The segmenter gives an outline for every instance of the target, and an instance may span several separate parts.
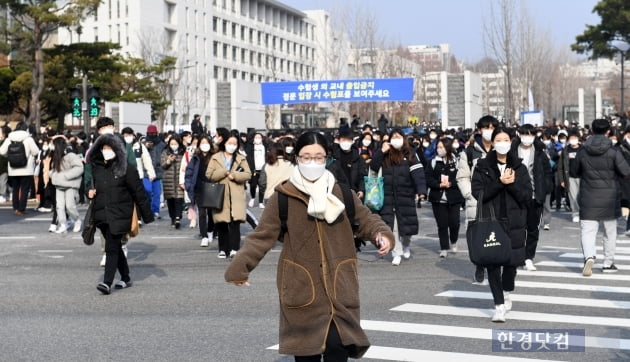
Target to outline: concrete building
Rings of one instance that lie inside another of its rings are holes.
[[[455,73],[459,72],[460,66],[452,53],[451,53],[449,44],[440,44],[435,46],[423,45],[416,45],[408,46],[407,48],[414,60],[422,66],[423,71],[428,73],[433,72],[446,71]]]
[[[314,24],[305,13],[273,0],[104,0],[97,13],[82,23],[81,33],[59,29],[59,43],[66,44],[77,42],[109,41],[121,44],[120,54],[143,58],[153,64],[165,56],[177,57],[177,67],[173,74],[173,105],[168,108],[165,128],[178,128],[189,124],[193,114],[200,114],[208,128],[225,127],[243,129],[248,127],[265,128],[265,108],[260,104],[259,83],[265,81],[312,79],[314,75],[315,51]]]

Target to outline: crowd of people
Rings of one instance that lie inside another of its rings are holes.
[[[379,246],[382,253],[391,252],[391,264],[395,266],[411,258],[410,239],[420,231],[417,209],[430,202],[438,231],[440,259],[457,252],[462,219],[459,214],[464,211],[464,222],[476,219],[478,202],[483,210],[490,207],[507,220],[512,249],[511,263],[504,265],[475,265],[474,282],[488,281],[496,308],[492,321],[502,322],[511,307],[510,296],[519,267],[535,272],[534,262],[541,229],[549,230],[552,209],[571,211],[571,221],[580,224],[585,276],[591,276],[595,257],[595,240],[600,220],[605,228],[603,272],[615,272],[614,256],[618,222],[622,208],[630,209],[630,128],[623,122],[598,119],[584,127],[557,125],[538,127],[528,124],[509,128],[491,116],[483,116],[473,129],[410,129],[391,128],[379,121],[379,130],[368,125],[341,128],[333,132],[300,132],[289,130],[245,133],[220,127],[210,133],[197,126],[194,131],[160,133],[155,125],[149,125],[144,134],[128,127],[116,133],[113,120],[103,117],[98,120],[95,134],[33,134],[25,124],[0,128],[0,202],[11,194],[14,215],[26,215],[27,199],[37,196],[39,212],[52,212],[49,233],[81,232],[81,219],[76,206],[93,199],[102,235],[104,278],[98,289],[108,295],[117,268],[122,276],[116,287],[124,288],[131,285],[124,241],[134,209],[144,223],[168,216],[172,229],[199,228],[200,247],[207,247],[218,238],[217,258],[237,260],[249,272],[262,255],[257,253],[271,244],[269,237],[278,227],[299,234],[304,232],[285,228],[276,212],[283,209],[277,192],[304,196],[305,214],[331,223],[339,217],[343,197],[332,192],[336,183],[353,191],[361,205],[365,196],[365,175],[383,177],[383,206],[363,216],[364,209],[357,210],[373,227],[359,227],[354,239],[363,237]],[[200,206],[206,183],[218,183],[224,186],[223,206],[215,209]],[[241,239],[241,224],[248,221],[255,229],[258,223],[250,209],[263,208],[262,221],[281,222],[266,233],[257,229],[251,238]],[[110,201],[101,197],[113,187],[120,190],[119,210],[112,214]],[[263,246],[239,258],[239,250],[249,242]],[[231,269],[230,281],[244,284],[243,270]],[[630,236],[630,217],[624,228]]]

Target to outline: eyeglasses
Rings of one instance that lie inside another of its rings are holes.
[[[313,156],[311,155],[305,154],[307,155],[299,155],[298,158],[300,162],[304,163],[308,163],[312,161],[314,161],[319,164],[324,164],[326,161],[326,155],[321,154],[317,154]]]

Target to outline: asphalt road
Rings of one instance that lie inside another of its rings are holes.
[[[95,288],[102,277],[99,245],[84,246],[78,233],[56,234],[47,232],[51,215],[32,211],[26,216],[15,216],[7,204],[0,207],[0,361],[292,361],[293,357],[278,355],[278,305],[275,280],[279,244],[250,276],[251,287],[236,288],[224,282],[223,273],[228,261],[217,259],[216,240],[207,248],[200,248],[195,229],[172,230],[165,219],[143,227],[140,235],[129,243],[129,260],[134,287],[103,296]],[[630,361],[630,240],[622,234],[618,237],[617,265],[622,270],[614,274],[604,274],[596,268],[592,278],[582,277],[578,224],[571,223],[568,212],[553,213],[551,230],[541,232],[536,272],[519,271],[513,309],[504,325],[490,322],[492,303],[488,286],[471,284],[473,268],[468,259],[462,227],[458,253],[440,261],[435,223],[428,204],[419,210],[421,231],[412,241],[412,257],[397,267],[391,266],[391,256],[379,260],[371,246],[359,254],[363,325],[373,345],[366,356],[366,360],[457,361],[531,360],[596,361]],[[585,352],[492,352],[492,328],[539,330],[574,329],[586,335]],[[252,229],[243,225],[243,235]]]

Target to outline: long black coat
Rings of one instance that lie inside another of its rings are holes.
[[[93,208],[97,225],[104,223],[108,224],[112,234],[119,235],[128,233],[131,229],[131,222],[134,204],[138,206],[138,215],[146,223],[152,222],[154,218],[142,183],[139,178],[137,170],[133,167],[128,167],[126,152],[122,142],[116,136],[108,135],[101,135],[97,139],[88,155],[88,161],[92,168],[92,175],[93,185],[89,188],[96,188],[96,193]],[[107,162],[104,161],[101,151],[104,145],[110,145],[116,154],[116,158]]]
[[[384,179],[384,204],[379,213],[381,217],[388,225],[392,230],[394,227],[394,218],[396,218],[398,223],[398,230],[400,235],[409,236],[418,234],[419,226],[415,198],[417,194],[426,194],[426,184],[424,168],[414,152],[410,152],[408,156],[399,164],[386,167],[382,167],[382,175]],[[379,148],[373,156],[370,167],[374,172],[378,172],[383,164],[383,158],[386,157]]]
[[[487,155],[485,159],[479,159],[472,177],[472,194],[478,201],[483,191],[483,215],[490,215],[490,202],[493,207],[498,218],[507,218],[508,223],[508,233],[511,239],[512,253],[510,264],[516,266],[523,265],[525,260],[525,249],[527,218],[527,202],[532,199],[532,184],[527,168],[520,160],[515,152],[509,151],[506,165],[515,171],[515,182],[505,186],[500,180],[500,172],[498,166],[496,151],[492,150]]]
[[[360,155],[357,149],[353,146],[350,152],[352,153],[350,163],[346,164],[342,164],[341,159],[341,153],[344,152],[338,145],[334,145],[332,155],[333,161],[327,168],[335,177],[338,182],[347,184],[354,192],[365,192],[364,176],[366,176],[367,167],[364,160]],[[344,171],[344,168],[349,169],[350,176],[350,180],[348,180]]]
[[[550,160],[545,151],[546,147],[543,142],[536,138],[532,147],[534,151],[533,170],[533,186],[534,198],[540,205],[544,204],[546,197],[546,195],[552,192],[554,184],[553,179],[553,172],[549,160]],[[520,139],[516,139],[512,144],[512,151],[517,152],[521,142]]]
[[[630,174],[630,167],[620,152],[613,148],[611,140],[603,135],[593,135],[587,139],[583,148],[578,151],[571,173],[580,177],[580,189],[578,197],[578,203],[580,207],[580,219],[587,220],[612,220],[621,216],[620,203],[621,193],[618,179],[625,178],[622,182],[630,182],[627,178]]]
[[[628,164],[630,164],[630,142],[624,141],[619,143],[619,147],[618,148],[621,153]],[[620,182],[621,189],[622,193],[621,200],[630,200],[630,181],[626,180]]]
[[[446,194],[447,203],[451,205],[464,203],[464,198],[458,187],[456,178],[458,167],[456,161],[445,163],[441,157],[438,156],[428,163],[425,172],[427,186],[430,188],[428,196],[428,201],[435,203],[441,202],[443,190]],[[442,175],[447,175],[451,186],[446,189],[441,189],[440,186]]]

